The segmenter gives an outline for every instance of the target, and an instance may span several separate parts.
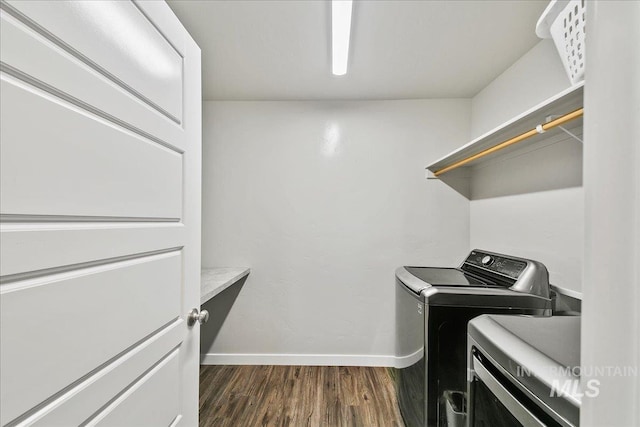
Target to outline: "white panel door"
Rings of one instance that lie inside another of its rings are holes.
[[[187,317],[192,308],[199,308],[201,132],[200,50],[166,4],[160,1],[26,1],[0,0],[0,115],[0,426],[34,425],[196,426],[198,415],[199,324],[188,326]]]

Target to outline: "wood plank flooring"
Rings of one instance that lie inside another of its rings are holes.
[[[354,426],[404,427],[396,400],[393,381],[387,368],[367,367],[264,366],[200,366],[200,427],[232,426],[237,427],[271,426]]]

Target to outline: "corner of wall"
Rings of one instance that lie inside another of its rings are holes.
[[[482,90],[471,100],[471,130],[472,138],[477,137],[490,130],[512,117],[517,113],[522,112],[571,85],[552,40],[543,39]]]
[[[551,283],[580,292],[581,287],[584,210],[583,191],[581,187],[570,187],[551,191],[534,192],[475,200],[470,201],[470,246],[539,260],[549,268]],[[545,39],[538,43],[473,98],[471,102],[471,130],[472,138],[478,137],[559,92],[571,86],[552,39]],[[489,184],[504,178],[504,174],[496,172],[497,176]],[[517,174],[511,174],[512,179],[518,179]]]

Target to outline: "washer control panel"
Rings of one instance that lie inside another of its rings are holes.
[[[493,254],[491,254],[479,251],[472,251],[464,262],[467,264],[478,267],[515,279],[517,279],[527,266],[527,262]]]

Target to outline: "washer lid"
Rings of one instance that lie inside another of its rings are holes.
[[[422,267],[414,267],[408,266],[404,268],[410,273],[429,285],[433,286],[478,287],[500,287],[494,283],[488,280],[483,280],[464,272],[460,269],[452,268]]]

